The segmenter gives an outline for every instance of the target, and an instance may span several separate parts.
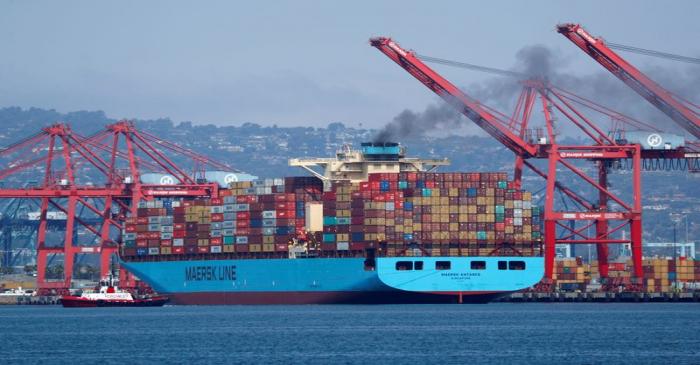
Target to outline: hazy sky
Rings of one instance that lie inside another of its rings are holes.
[[[319,126],[336,121],[378,129],[405,108],[422,110],[437,97],[367,43],[370,36],[390,35],[402,45],[428,55],[501,68],[512,67],[515,53],[525,45],[543,44],[557,50],[574,74],[597,72],[600,67],[553,29],[559,22],[580,22],[592,33],[614,42],[692,56],[700,56],[700,1],[404,1],[187,1],[20,1],[0,0],[0,107],[11,106],[53,108],[62,112],[81,110],[104,110],[111,118],[160,118],[222,125],[249,122],[264,124]],[[437,68],[458,85],[466,85],[489,76],[463,70]],[[658,61],[630,56],[630,60],[648,64]]]

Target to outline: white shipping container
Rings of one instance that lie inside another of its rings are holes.
[[[305,205],[305,228],[307,232],[319,232],[323,230],[323,204],[315,202],[307,202]]]

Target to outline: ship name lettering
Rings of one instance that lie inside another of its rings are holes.
[[[227,265],[225,266],[190,266],[185,268],[185,281],[236,281],[236,265]]]

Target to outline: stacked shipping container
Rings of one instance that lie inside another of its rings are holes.
[[[644,286],[648,292],[668,292],[674,282],[684,283],[689,282],[700,282],[700,261],[686,258],[672,259],[653,258],[643,260]],[[592,279],[600,280],[599,265],[595,260],[588,264],[583,263],[581,258],[567,258],[563,259],[557,259],[553,279],[563,289],[584,289],[586,285],[590,283]],[[609,276],[613,283],[626,284],[630,283],[632,262],[617,262],[609,263]]]
[[[532,204],[530,193],[515,189],[504,173],[407,173],[370,174],[367,182],[334,181],[330,191],[324,192],[321,181],[312,177],[298,177],[234,183],[214,198],[189,200],[163,200],[142,203],[137,215],[127,222],[124,234],[124,255],[131,256],[198,254],[287,252],[290,242],[305,226],[307,203],[322,203],[322,232],[312,232],[312,241],[318,242],[320,251],[330,254],[347,251],[359,252],[368,247],[376,247],[382,255],[412,255],[418,250],[430,255],[469,255],[512,254],[535,255],[540,253],[540,209]]]

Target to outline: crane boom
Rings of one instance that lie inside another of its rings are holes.
[[[613,51],[605,43],[604,39],[593,37],[578,24],[558,24],[557,31],[566,37],[609,71],[694,136],[700,139],[700,116],[694,111],[685,105],[670,92],[656,83]]]
[[[536,156],[537,147],[528,143],[512,131],[501,121],[478,102],[464,93],[425,64],[412,52],[404,50],[390,38],[382,37],[370,38],[370,44],[379,50],[403,68],[444,100],[456,108],[463,114],[496,139],[519,156],[528,157]]]

